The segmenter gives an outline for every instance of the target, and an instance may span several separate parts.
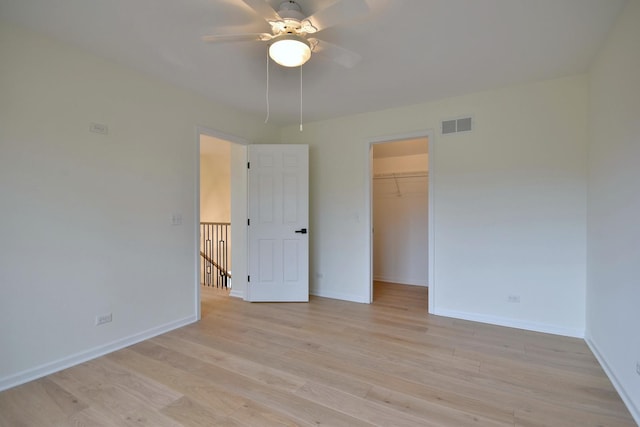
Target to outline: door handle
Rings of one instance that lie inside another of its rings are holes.
[[[307,234],[307,229],[305,228],[303,228],[299,230],[295,230],[295,233],[306,234]]]

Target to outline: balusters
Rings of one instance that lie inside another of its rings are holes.
[[[230,223],[201,222],[200,227],[200,245],[202,274],[201,278],[204,286],[228,287],[228,280],[231,276],[229,272],[230,257],[229,256]]]

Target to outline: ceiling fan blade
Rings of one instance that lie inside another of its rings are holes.
[[[245,34],[223,34],[202,36],[202,40],[206,42],[232,42],[255,41],[263,41],[270,40],[273,36],[267,33],[249,33]]]
[[[264,19],[269,22],[272,21],[280,20],[282,19],[275,9],[274,9],[264,0],[242,0],[242,1]]]
[[[354,68],[362,59],[361,55],[349,50],[322,40],[311,38],[309,40],[314,47],[313,52],[329,58],[335,62],[347,68]]]
[[[314,28],[318,31],[320,31],[333,26],[349,22],[361,16],[366,14],[369,10],[367,3],[363,0],[344,0],[336,2],[306,18],[305,21],[309,21]]]

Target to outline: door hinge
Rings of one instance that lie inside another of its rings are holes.
[[[250,275],[248,275],[248,279],[247,279],[249,283],[250,281]]]
[[[248,219],[247,225],[250,226],[250,219]]]
[[[247,162],[247,168],[250,169],[250,162]]]

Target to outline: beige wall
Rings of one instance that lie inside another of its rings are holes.
[[[0,383],[1,389],[195,320],[198,304],[196,296],[197,248],[197,127],[202,126],[254,142],[278,142],[277,129],[258,118],[245,115],[65,45],[4,25],[0,26],[0,192],[3,219],[0,223]],[[90,122],[108,124],[107,136],[89,132]],[[94,325],[97,314],[113,313],[113,322],[98,327]],[[170,224],[175,213],[182,216],[182,225]]]
[[[200,163],[200,218],[201,222],[231,222],[231,185],[230,181],[231,173],[231,143],[213,138],[203,134],[200,139],[201,148]]]
[[[584,334],[586,250],[586,139],[588,93],[586,75],[493,90],[430,103],[306,124],[302,134],[294,125],[283,130],[282,141],[310,144],[311,264],[312,290],[315,294],[367,302],[370,279],[369,247],[370,241],[369,202],[369,144],[382,138],[433,129],[430,178],[434,187],[433,201],[435,250],[435,283],[430,283],[430,298],[435,299],[435,313],[563,334],[580,336]],[[441,119],[471,114],[477,127],[470,133],[442,136],[438,131]],[[509,295],[520,296],[520,304],[508,303]]]
[[[640,361],[640,335],[637,330],[640,323],[640,245],[640,198],[639,194],[640,174],[640,52],[638,45],[640,33],[640,0],[631,0],[626,7],[594,64],[590,74],[589,167],[588,244],[587,339],[634,416],[640,424],[640,377],[637,371]]]

